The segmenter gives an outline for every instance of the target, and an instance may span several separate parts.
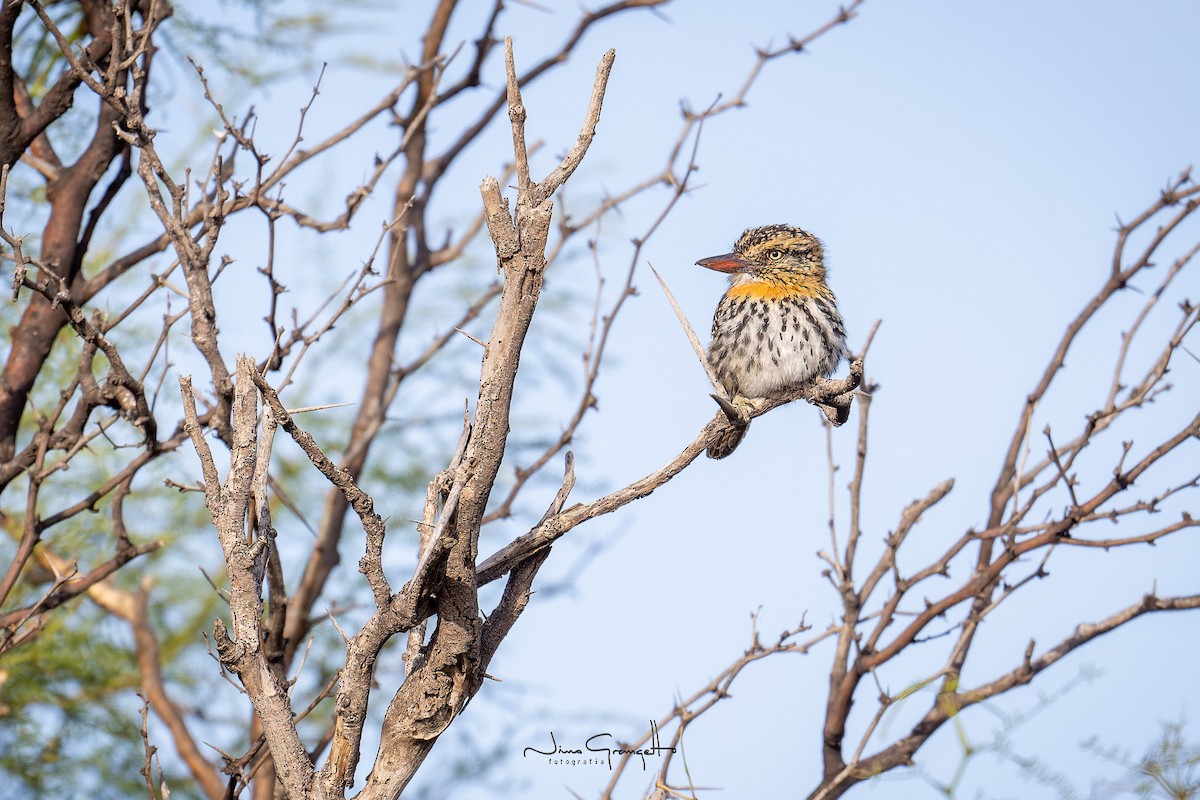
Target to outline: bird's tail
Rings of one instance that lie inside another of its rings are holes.
[[[731,454],[738,446],[744,437],[750,424],[730,420],[730,424],[721,430],[714,439],[710,442],[706,451],[707,456],[712,459],[721,459]]]

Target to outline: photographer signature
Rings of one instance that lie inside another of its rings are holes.
[[[676,752],[676,747],[661,745],[657,723],[651,720],[651,735],[646,746],[638,748],[622,747],[608,732],[595,734],[586,740],[583,748],[568,748],[560,746],[557,742],[554,732],[550,730],[550,747],[546,751],[532,746],[524,748],[522,757],[528,757],[531,753],[547,756],[583,756],[587,753],[594,754],[598,757],[603,756],[610,771],[613,769],[613,756],[621,757],[626,755],[639,757],[644,771],[647,769],[646,756],[660,756],[663,751]]]

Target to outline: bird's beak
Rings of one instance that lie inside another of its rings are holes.
[[[737,253],[729,253],[727,254],[710,257],[699,260],[696,264],[715,271],[731,273],[750,268],[751,264]]]

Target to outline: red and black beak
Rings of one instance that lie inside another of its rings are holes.
[[[752,264],[738,253],[734,252],[726,254],[700,259],[696,264],[712,270],[727,273],[732,273],[751,268]]]

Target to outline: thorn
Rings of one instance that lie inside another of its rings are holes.
[[[486,348],[487,344],[464,330],[463,330],[455,326],[454,330],[459,333],[463,335],[480,346]]]
[[[345,403],[329,404],[296,408],[294,409],[285,409],[289,415],[329,409],[357,405],[353,402],[347,402]]]

